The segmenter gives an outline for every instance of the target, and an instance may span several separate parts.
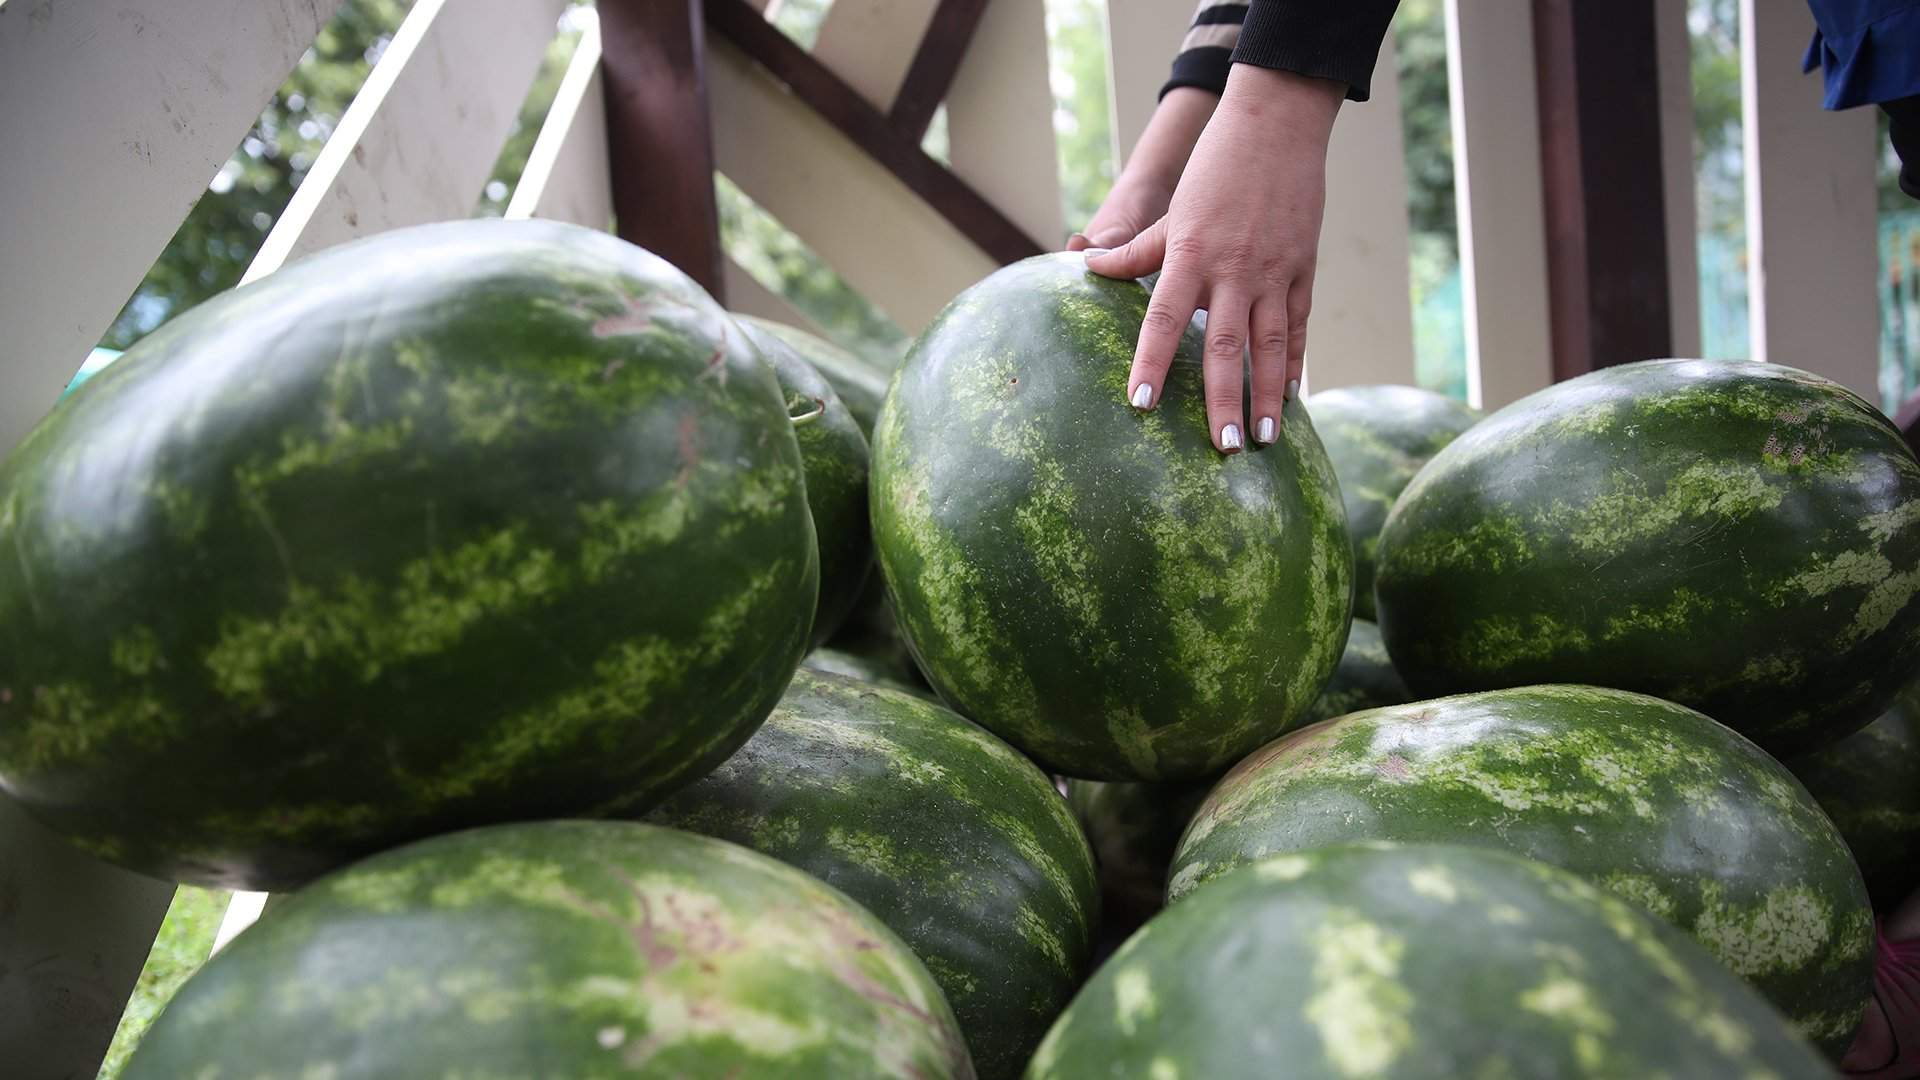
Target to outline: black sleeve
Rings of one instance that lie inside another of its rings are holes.
[[[1203,0],[1173,65],[1172,76],[1161,92],[1189,85],[1219,93],[1223,92],[1231,63],[1244,63],[1344,82],[1350,100],[1363,101],[1369,97],[1371,76],[1399,0]]]

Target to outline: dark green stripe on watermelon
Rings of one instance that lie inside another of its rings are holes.
[[[1696,712],[1643,695],[1586,687],[1550,686],[1490,692],[1372,710],[1325,722],[1282,738],[1241,763],[1216,786],[1182,838],[1169,890],[1175,900],[1214,877],[1269,854],[1363,840],[1456,843],[1505,849],[1570,870],[1670,921],[1755,985],[1811,1039],[1837,1056],[1845,1048],[1871,990],[1872,915],[1865,888],[1838,831],[1792,775],[1747,740]]]
[[[1824,1078],[1832,1072],[1766,1002],[1685,937],[1562,870],[1500,852],[1439,845],[1332,847],[1269,858],[1224,876],[1158,916],[1097,972],[1046,1038],[1027,1075],[1034,1080],[1123,1077],[1151,1080],[1306,1080],[1585,1077]]]
[[[1394,668],[1376,624],[1356,617],[1352,623],[1347,642],[1333,676],[1308,713],[1307,722],[1314,722],[1356,711],[1408,702],[1412,696]]]
[[[497,820],[584,815],[653,801],[728,757],[772,709],[806,645],[818,570],[797,445],[775,379],[737,327],[694,283],[662,260],[602,233],[549,223],[473,221],[402,230],[330,250],[200,306],[156,332],[65,400],[0,467],[0,785],[31,812],[97,855],[166,879],[280,891],[352,858],[420,836]]]
[[[302,889],[269,918],[248,929],[190,980],[149,1032],[124,1075],[130,1080],[200,1077],[817,1077],[960,1078],[973,1075],[951,1012],[924,967],[892,932],[845,895],[803,873],[735,845],[662,828],[623,822],[549,822],[472,830],[385,852]]]
[[[1479,411],[1452,398],[1413,386],[1372,385],[1338,388],[1313,394],[1307,404],[1340,486],[1355,557],[1355,617],[1370,620],[1376,617],[1373,591],[1375,554],[1381,530],[1396,498],[1428,460],[1481,418]]]
[[[1095,779],[1205,779],[1301,718],[1334,669],[1349,619],[1352,567],[1337,487],[1306,411],[1290,404],[1277,446],[1225,457],[1213,450],[1204,411],[1198,332],[1184,336],[1158,408],[1142,415],[1127,405],[1127,374],[1148,298],[1144,287],[1091,275],[1078,254],[1034,257],[996,272],[958,297],[918,340],[889,392],[874,438],[873,521],[881,566],[920,666],[941,696],[1057,773]]]
[[[1909,686],[1886,713],[1862,730],[1823,749],[1785,762],[1830,816],[1855,857],[1877,909],[1887,914],[1920,887],[1920,686]]]
[[[1401,675],[1419,696],[1543,683],[1581,683],[1641,691],[1701,710],[1782,756],[1806,752],[1856,731],[1883,711],[1920,661],[1920,466],[1886,417],[1840,385],[1802,371],[1757,363],[1668,360],[1615,366],[1559,384],[1501,409],[1440,452],[1401,495],[1381,536],[1376,591],[1382,632]]]
[[[952,1004],[982,1077],[1014,1077],[1087,972],[1097,901],[1091,854],[1066,805],[1044,774],[1000,740],[937,704],[803,668],[784,699],[753,739],[715,772],[671,797],[648,820],[738,842],[804,869],[847,893],[895,930],[924,960]]]
[[[888,387],[890,375],[844,349],[815,335],[782,323],[747,315],[735,315],[736,320],[746,327],[783,341],[809,363],[837,392],[865,435],[870,436]]]
[[[869,447],[863,431],[832,385],[788,342],[758,321],[742,319],[738,324],[772,366],[793,418],[804,470],[808,504],[812,514],[819,553],[819,597],[813,624],[812,641],[817,647],[837,631],[859,598],[872,566],[873,558],[868,512]]]

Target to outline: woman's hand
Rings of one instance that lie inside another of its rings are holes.
[[[1067,243],[1067,250],[1110,249],[1128,243],[1167,213],[1172,195],[1195,145],[1220,99],[1209,91],[1191,87],[1178,87],[1164,95],[1111,191],[1081,233],[1074,234]]]
[[[1298,393],[1324,201],[1326,148],[1346,88],[1340,83],[1236,63],[1217,109],[1200,137],[1163,218],[1119,248],[1104,252],[1088,247],[1088,268],[1107,277],[1136,278],[1161,269],[1141,330],[1128,387],[1129,401],[1142,410],[1156,406],[1178,342],[1196,309],[1207,310],[1204,379],[1207,409],[1216,447],[1227,454],[1240,451],[1247,436],[1241,398],[1245,349],[1251,344],[1253,439],[1264,444],[1276,440],[1284,401]]]

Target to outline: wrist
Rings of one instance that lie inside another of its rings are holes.
[[[1219,94],[1193,87],[1176,87],[1163,96],[1116,180],[1116,187],[1170,194],[1177,184],[1195,145],[1220,101]]]
[[[1311,139],[1323,146],[1328,141],[1347,88],[1342,82],[1244,63],[1234,63],[1217,111],[1269,131],[1285,134],[1289,139]]]

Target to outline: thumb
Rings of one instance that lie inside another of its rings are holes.
[[[1089,249],[1087,260],[1088,269],[1103,276],[1126,279],[1137,279],[1161,268],[1165,258],[1166,246],[1166,218],[1162,217],[1146,230],[1120,248],[1094,254],[1095,249]]]

